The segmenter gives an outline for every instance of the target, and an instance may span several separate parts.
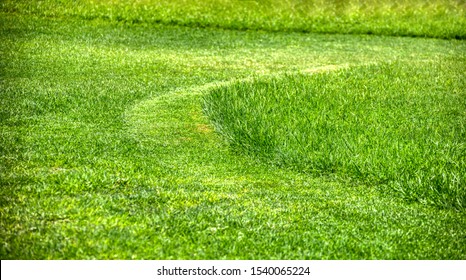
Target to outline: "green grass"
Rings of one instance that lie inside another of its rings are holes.
[[[214,122],[218,130],[229,142],[233,149],[242,150],[272,164],[311,174],[334,174],[341,178],[349,177],[368,184],[392,188],[405,198],[439,206],[463,209],[466,205],[466,102],[465,57],[445,58],[438,62],[407,63],[403,62],[360,67],[320,74],[291,76],[248,82],[242,82],[214,89],[204,100],[205,111]]]
[[[134,6],[98,1],[102,4],[73,6],[67,1],[1,1],[0,23],[0,255],[3,259],[464,259],[466,255],[466,220],[463,208],[440,207],[407,201],[366,181],[336,180],[329,174],[310,174],[275,165],[237,149],[233,150],[204,114],[202,106],[205,94],[222,88],[243,87],[255,82],[300,78],[308,81],[358,75],[367,76],[368,71],[399,77],[415,71],[423,77],[439,77],[439,88],[432,92],[450,98],[452,107],[441,107],[446,114],[465,103],[453,103],[453,90],[458,89],[457,98],[464,96],[464,59],[466,48],[464,41],[422,38],[278,32],[245,19],[242,26],[218,28],[201,20],[201,11],[189,20],[187,14],[163,8],[168,14],[162,17],[185,19],[188,23],[166,20],[150,20],[147,13],[138,23],[113,17],[117,11],[127,10],[127,16],[137,16],[143,1],[135,2]],[[181,1],[160,4],[197,10],[198,4],[187,5]],[[435,81],[430,79],[407,87],[430,89]],[[445,25],[445,31],[451,38],[462,34]],[[221,22],[213,13],[203,13],[209,22]],[[314,73],[320,69],[334,69],[337,73],[325,75]],[[384,76],[376,74],[371,83],[375,88]],[[241,10],[232,9],[233,15],[241,16]],[[395,26],[386,34],[397,35]],[[441,127],[457,127],[453,121]],[[400,78],[417,81],[413,76]],[[463,21],[452,19],[453,25]]]
[[[13,13],[25,13],[50,17],[75,17],[83,19],[103,19],[115,22],[130,24],[151,24],[158,23],[196,27],[216,27],[228,29],[243,30],[250,29],[255,30],[311,32],[339,34],[368,34],[425,37],[466,39],[466,4],[464,0],[401,0],[387,1],[363,0],[259,0],[244,1],[216,0],[191,1],[181,0],[176,1],[166,0],[157,1],[147,0],[134,1],[130,0],[117,1],[111,0],[100,1],[92,0],[82,0],[72,1],[60,0],[32,1],[25,0],[21,1],[4,0],[2,4],[4,10]]]

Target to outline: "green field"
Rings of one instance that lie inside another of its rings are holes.
[[[466,1],[356,1],[230,1],[216,0],[194,1],[91,1],[4,1],[0,1],[0,255],[2,259],[466,259]]]

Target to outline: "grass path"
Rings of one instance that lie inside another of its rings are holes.
[[[436,252],[431,258],[449,258],[451,253],[463,256],[463,239],[465,220],[452,212],[432,209],[418,204],[408,205],[403,201],[382,194],[375,189],[364,185],[350,186],[324,178],[314,178],[266,165],[241,155],[233,154],[214,131],[211,125],[202,114],[200,96],[213,88],[239,82],[235,79],[227,82],[215,82],[166,94],[162,96],[143,101],[127,111],[128,127],[132,134],[141,144],[156,150],[162,148],[164,152],[157,153],[161,161],[170,161],[178,187],[170,192],[185,204],[181,211],[195,220],[189,221],[174,214],[175,226],[197,231],[197,239],[192,240],[190,235],[181,235],[172,248],[185,248],[187,243],[193,243],[201,251],[192,257],[213,257],[221,252],[225,258],[235,258],[239,255],[246,258],[311,258],[315,259],[352,258],[362,254],[367,258],[416,258],[420,255]],[[322,66],[301,71],[310,74],[350,67],[345,64]],[[458,242],[444,242],[447,234]],[[173,257],[178,258],[189,252],[179,251]],[[198,212],[199,208],[210,210],[208,215]],[[240,81],[247,81],[252,78],[248,77]],[[226,243],[235,245],[222,247]]]
[[[414,259],[425,258],[464,259],[466,255],[466,219],[464,213],[409,204],[382,193],[369,186],[353,185],[326,178],[316,178],[268,166],[230,150],[214,131],[201,110],[201,94],[213,87],[252,77],[326,69],[341,65],[355,65],[385,61],[435,60],[465,52],[465,42],[412,38],[288,33],[248,32],[166,26],[120,25],[100,20],[86,21],[2,14],[1,39],[1,149],[0,230],[2,259],[311,259]]]

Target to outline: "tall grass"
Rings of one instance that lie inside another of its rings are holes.
[[[141,0],[137,1],[127,0],[116,1],[112,0],[82,0],[70,1],[56,0],[34,1],[18,1],[6,0],[1,3],[2,10],[9,12],[35,14],[56,17],[66,17],[73,16],[86,19],[102,19],[121,22],[150,24],[157,23],[191,26],[204,26],[232,29],[259,29],[271,31],[292,31],[330,33],[391,35],[466,39],[466,5],[464,0],[404,0],[386,1],[364,0],[311,0],[307,1],[297,0],[255,0],[251,1],[209,0],[197,1],[175,0]]]
[[[319,174],[333,174],[341,178],[351,178],[358,181],[390,188],[405,198],[448,208],[464,209],[466,205],[466,97],[465,60],[461,59],[410,65],[403,63],[384,64],[379,66],[369,66],[312,75],[290,75],[285,77],[235,84],[229,87],[221,87],[213,90],[204,99],[204,110],[214,123],[217,129],[234,147],[275,165],[283,166],[308,173]]]

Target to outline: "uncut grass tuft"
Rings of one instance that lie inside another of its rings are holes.
[[[214,123],[217,129],[233,147],[275,165],[283,166],[306,173],[334,175],[341,178],[348,178],[394,190],[404,198],[442,207],[461,209],[466,208],[466,82],[464,75],[464,58],[455,60],[451,59],[438,63],[422,63],[410,65],[398,63],[359,67],[330,73],[290,75],[281,78],[257,79],[253,82],[237,83],[231,86],[215,88],[204,99],[204,110]]]

